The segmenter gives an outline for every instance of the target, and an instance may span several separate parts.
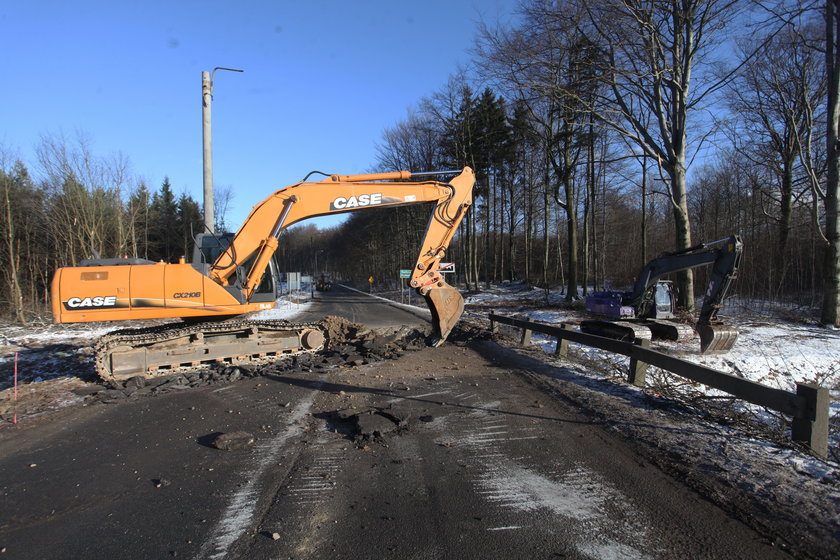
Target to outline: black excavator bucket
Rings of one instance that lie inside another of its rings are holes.
[[[435,345],[438,346],[444,342],[453,328],[457,323],[463,313],[464,307],[464,300],[460,293],[453,287],[443,282],[441,286],[436,286],[430,289],[428,293],[424,296],[432,315],[432,322],[437,334],[439,338]]]
[[[701,340],[701,354],[715,354],[728,352],[734,345],[738,336],[737,330],[732,327],[720,323],[714,325],[708,324],[702,325],[698,324],[696,328]]]

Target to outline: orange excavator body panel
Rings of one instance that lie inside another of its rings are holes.
[[[218,284],[188,264],[158,264],[75,267],[66,267],[57,270],[52,282],[52,309],[55,322],[60,323],[194,317],[214,317],[240,314],[273,307],[273,303],[240,304],[235,297]]]

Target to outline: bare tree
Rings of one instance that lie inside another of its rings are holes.
[[[815,119],[825,96],[825,69],[817,51],[811,46],[817,30],[812,27],[790,27],[779,33],[759,37],[761,42],[767,42],[767,48],[746,67],[733,82],[726,95],[735,118],[730,134],[734,147],[753,165],[767,170],[772,180],[762,185],[761,191],[776,225],[775,253],[772,258],[773,267],[767,271],[772,277],[777,290],[783,290],[790,262],[787,253],[793,223],[794,205],[806,203],[809,197],[809,183],[803,170],[803,151],[811,144],[810,139],[819,133]],[[741,48],[744,58],[751,55],[752,45]],[[810,169],[809,161],[805,161],[804,170]],[[822,171],[814,170],[815,174],[822,175]]]
[[[686,248],[692,245],[687,199],[686,172],[691,159],[689,149],[690,116],[704,107],[730,77],[720,78],[719,38],[740,12],[744,3],[738,0],[686,0],[682,2],[659,0],[562,0],[558,2],[531,0],[523,5],[524,23],[517,30],[484,32],[479,54],[493,62],[488,68],[499,70],[517,87],[531,89],[544,98],[557,100],[572,122],[583,127],[592,115],[597,123],[624,136],[657,164],[658,172],[666,185],[671,202],[677,248]],[[693,276],[687,271],[680,275],[681,292],[680,305],[689,308],[693,306]],[[698,150],[707,131],[694,135],[694,150]],[[569,54],[578,52],[570,61]]]
[[[590,108],[603,125],[627,137],[655,161],[667,187],[672,206],[677,248],[682,249],[692,246],[690,217],[688,212],[686,174],[689,165],[690,119],[692,113],[701,110],[726,81],[719,78],[719,39],[739,13],[743,4],[737,0],[686,0],[682,2],[630,0],[608,0],[588,5],[575,1],[575,13],[586,12],[586,18],[573,22],[581,31],[586,30],[603,55],[597,59],[603,64],[598,75],[607,88],[595,90],[599,95]],[[693,308],[693,275],[686,270],[678,276],[680,287],[680,306]],[[696,135],[693,147],[698,150],[704,136],[702,132]],[[652,116],[653,126],[647,126],[647,115]],[[558,10],[557,17],[568,19]]]
[[[123,222],[122,191],[127,180],[129,164],[127,159],[119,155],[109,158],[98,157],[92,152],[90,140],[79,132],[73,142],[61,135],[44,135],[36,148],[36,152],[45,183],[50,193],[51,234],[57,243],[59,254],[65,259],[65,264],[70,264],[83,257],[101,255],[121,256],[127,249],[127,225]]]
[[[377,160],[380,167],[384,170],[390,170],[431,171],[437,163],[440,141],[439,128],[429,115],[421,111],[410,110],[407,119],[384,131],[382,143],[377,146]]]
[[[810,195],[808,176],[822,176],[823,172],[812,165],[813,138],[820,133],[817,123],[825,95],[825,67],[817,50],[813,48],[820,31],[813,26],[792,26],[777,35],[773,34],[758,38],[768,46],[734,81],[727,95],[735,117],[735,125],[731,130],[733,145],[753,166],[766,169],[774,179],[762,185],[761,191],[771,207],[766,211],[776,220],[777,228],[773,270],[777,289],[783,289],[789,262],[787,252],[793,223],[794,205],[807,203]],[[752,46],[741,48],[745,58],[751,55]]]
[[[218,232],[223,232],[228,230],[229,224],[226,223],[227,213],[233,208],[232,204],[234,197],[233,188],[229,185],[216,185],[214,188],[214,220],[215,218],[214,230]]]
[[[826,35],[825,50],[828,94],[827,117],[827,168],[825,188],[822,193],[825,209],[825,267],[823,289],[823,301],[821,319],[824,324],[840,327],[840,229],[838,229],[838,192],[840,188],[840,125],[840,0],[827,0],[825,10]]]
[[[11,306],[17,319],[22,326],[26,326],[26,319],[24,313],[24,305],[19,268],[21,263],[18,236],[16,235],[12,204],[12,197],[11,193],[15,179],[15,174],[11,164],[11,159],[6,150],[0,146],[0,193],[2,193],[2,220],[0,220],[2,240],[5,245],[5,255],[8,259],[7,267],[4,269],[3,273],[7,280],[11,301]]]
[[[543,2],[533,1],[523,7],[524,22],[519,28],[507,30],[483,28],[478,49],[480,69],[485,77],[514,92],[520,106],[526,107],[534,130],[544,150],[544,161],[552,173],[543,175],[547,186],[553,194],[553,201],[563,209],[566,218],[567,300],[578,298],[579,240],[578,208],[580,187],[577,180],[577,170],[593,140],[583,99],[593,102],[592,88],[597,86],[591,74],[594,67],[590,58],[595,51],[586,36],[560,18]],[[543,248],[543,283],[548,284],[547,268],[549,256],[548,225],[544,223]],[[587,177],[595,176],[593,170]],[[544,219],[549,213],[547,208]]]

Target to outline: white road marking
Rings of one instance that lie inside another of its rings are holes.
[[[646,548],[648,530],[643,519],[621,491],[594,471],[580,465],[558,471],[543,473],[529,467],[529,457],[512,457],[505,452],[504,443],[521,439],[536,439],[531,428],[515,428],[511,425],[500,424],[498,417],[490,414],[491,410],[498,407],[498,402],[480,404],[468,417],[473,421],[459,426],[464,432],[460,437],[449,435],[446,442],[466,451],[467,456],[477,461],[481,468],[472,478],[476,494],[500,507],[516,510],[527,514],[548,511],[560,518],[559,522],[572,532],[572,543],[581,553],[600,560],[648,559],[657,556],[656,551]],[[512,525],[485,529],[491,531],[520,529],[524,526]]]
[[[308,414],[313,404],[318,388],[316,388],[303,400],[289,416],[286,429],[273,438],[259,445],[260,451],[256,467],[246,472],[240,473],[237,478],[246,482],[234,493],[212,533],[210,539],[205,542],[196,557],[198,559],[220,559],[226,556],[231,545],[247,530],[251,527],[260,492],[259,484],[265,471],[276,462],[287,441],[303,432],[304,425],[302,421]]]
[[[447,394],[451,392],[449,391],[439,391],[437,392],[433,392],[424,394],[416,395],[411,395],[412,400],[413,399],[422,398],[436,395]]]

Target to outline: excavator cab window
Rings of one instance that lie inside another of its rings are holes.
[[[656,318],[672,318],[674,315],[674,294],[673,283],[669,281],[661,281],[656,284],[655,294],[654,297],[656,310],[655,315]]]
[[[269,265],[265,270],[261,278],[250,299],[251,302],[274,302],[277,298],[275,278],[277,277],[277,267],[274,257],[269,261]],[[240,269],[243,273],[243,277],[247,275],[253,264],[255,256],[246,262]]]
[[[226,232],[214,235],[204,233],[196,235],[192,262],[193,266],[197,267],[202,264],[208,265],[214,262],[231,243],[236,234]]]
[[[208,275],[210,266],[227,248],[235,237],[234,233],[225,232],[214,235],[203,233],[196,236],[196,242],[193,254],[192,266],[204,274]],[[251,298],[250,302],[272,302],[276,300],[276,285],[274,280],[277,269],[276,264],[272,258]],[[253,257],[237,269],[238,284],[244,283],[245,278],[253,263]],[[240,286],[229,288],[230,293],[241,300]]]

